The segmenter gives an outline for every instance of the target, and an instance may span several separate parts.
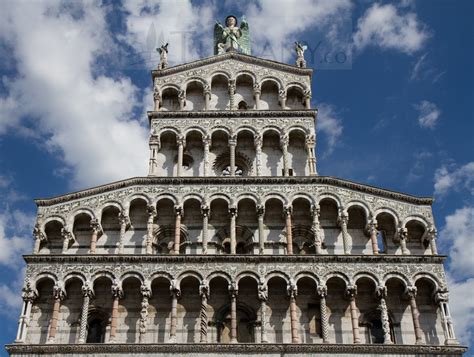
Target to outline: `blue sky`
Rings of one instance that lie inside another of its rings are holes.
[[[31,252],[33,240],[31,234],[35,212],[34,198],[52,196],[124,178],[147,174],[147,123],[145,112],[152,108],[150,70],[158,64],[154,47],[169,40],[171,65],[211,55],[212,29],[216,19],[222,21],[230,13],[248,18],[253,41],[252,54],[293,64],[292,44],[296,40],[305,41],[309,47],[307,53],[308,65],[314,68],[312,105],[318,108],[318,169],[320,174],[340,177],[414,195],[435,197],[434,211],[441,253],[451,255],[446,267],[450,281],[451,305],[457,335],[464,344],[471,345],[474,338],[474,303],[471,297],[474,286],[474,244],[471,236],[474,229],[474,114],[472,105],[474,98],[473,2],[440,0],[363,1],[340,0],[258,1],[98,1],[66,3],[59,1],[3,1],[0,17],[0,254],[0,344],[13,342],[21,303],[20,294],[24,265],[19,254]]]

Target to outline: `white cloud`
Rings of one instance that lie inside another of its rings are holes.
[[[462,189],[468,190],[471,195],[474,195],[474,160],[458,168],[443,166],[436,170],[434,179],[435,183],[434,186],[435,194],[442,196],[451,190],[458,191]]]
[[[263,55],[279,61],[287,61],[293,53],[293,42],[298,40],[298,35],[312,28],[318,28],[334,45],[342,31],[350,28],[350,21],[352,4],[350,0],[334,0],[330,1],[320,0],[301,0],[296,3],[289,1],[261,0],[257,2],[250,2],[243,11],[250,25],[251,34],[253,45],[252,51],[257,55]],[[309,47],[316,47],[316,43],[325,38],[315,38]]]
[[[451,258],[450,267],[450,272],[456,277],[474,277],[474,241],[472,238],[472,232],[474,232],[474,207],[468,206],[456,210],[453,214],[446,217],[445,221],[445,225],[440,233],[440,243],[444,246],[449,247],[449,254]]]
[[[421,72],[423,68],[425,65],[425,61],[427,54],[428,53],[426,53],[419,57],[419,58],[415,64],[415,65],[413,68],[410,78],[410,80],[416,80],[420,78]]]
[[[31,251],[33,243],[33,240],[31,236],[32,226],[32,222],[34,222],[34,216],[29,216],[19,211],[10,212],[7,210],[0,214],[0,264],[3,264],[12,267],[18,266],[21,262],[18,258],[23,254]]]
[[[412,12],[400,13],[394,5],[390,4],[382,5],[378,3],[374,3],[357,22],[357,30],[353,37],[355,47],[360,50],[370,46],[377,46],[383,49],[388,49],[400,51],[407,54],[411,54],[421,49],[429,37],[429,33],[425,26],[417,18],[416,14]]]
[[[17,312],[21,307],[22,302],[20,296],[19,291],[16,291],[7,285],[3,284],[0,284],[0,311],[7,315],[14,314],[14,316],[17,316]],[[13,308],[16,311],[12,311]]]
[[[458,339],[464,344],[469,344],[474,332],[474,300],[466,297],[471,295],[474,290],[474,242],[472,239],[472,233],[474,230],[474,206],[465,206],[445,218],[445,225],[440,233],[440,244],[445,247],[449,252],[450,258],[450,262],[447,276],[450,290],[450,306]]]
[[[170,64],[178,64],[197,59],[201,56],[212,54],[213,46],[212,42],[213,14],[211,5],[193,5],[190,0],[139,0],[126,0],[123,5],[125,10],[128,14],[126,22],[128,31],[124,37],[127,42],[134,47],[151,67],[157,65],[159,56],[154,49],[167,42],[169,43],[169,53],[168,57]]]
[[[139,98],[139,92],[129,78],[98,75],[94,72],[99,55],[112,60],[115,52],[105,21],[105,8],[98,7],[95,2],[89,1],[81,4],[69,5],[59,2],[32,2],[25,6],[17,6],[12,1],[4,4],[0,17],[0,40],[6,41],[12,47],[19,75],[6,84],[8,95],[0,100],[0,133],[13,126],[21,132],[27,116],[39,141],[63,160],[64,164],[73,169],[73,186],[87,186],[146,173],[147,145],[146,131],[132,113]]]
[[[340,137],[342,135],[343,129],[342,121],[334,106],[328,104],[322,103],[318,105],[317,125],[316,128],[319,133],[323,133],[327,139],[328,146],[323,155],[326,156],[331,154],[337,144]]]
[[[22,304],[21,293],[21,289],[23,285],[24,281],[25,271],[25,266],[21,269],[17,270],[15,274],[11,276],[11,280],[7,283],[0,283],[0,314],[8,318],[13,320],[17,320],[19,315],[20,309]]]
[[[474,326],[474,299],[469,298],[474,290],[474,277],[461,282],[449,281],[450,295],[450,307],[458,340],[463,344],[468,346],[473,336]]]
[[[437,104],[424,100],[414,106],[419,111],[418,122],[421,128],[425,128],[434,129],[441,114],[441,110],[435,105]]]

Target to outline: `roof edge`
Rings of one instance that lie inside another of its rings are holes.
[[[49,198],[42,198],[34,200],[38,207],[49,206],[81,198],[119,189],[137,185],[163,184],[170,185],[216,184],[231,185],[248,184],[246,185],[259,184],[272,184],[279,185],[288,184],[292,185],[297,184],[326,184],[354,190],[418,205],[432,205],[435,200],[431,197],[419,197],[355,182],[330,176],[311,176],[289,177],[165,177],[144,176],[130,178],[62,195]]]
[[[265,59],[253,56],[234,52],[229,52],[219,55],[214,55],[186,63],[180,64],[162,69],[155,69],[151,71],[152,77],[153,78],[165,76],[181,72],[186,70],[193,69],[200,66],[211,64],[229,59],[238,59],[248,63],[264,65],[280,70],[302,75],[309,75],[311,78],[313,73],[313,68],[303,68],[294,66],[289,64],[267,59]]]

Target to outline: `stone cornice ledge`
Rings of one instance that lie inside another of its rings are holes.
[[[372,263],[376,264],[385,263],[390,264],[399,263],[412,264],[416,263],[435,264],[443,264],[447,257],[443,255],[431,256],[433,255],[418,255],[414,256],[398,255],[380,255],[376,256],[370,255],[278,255],[146,255],[142,254],[126,255],[109,254],[105,255],[94,254],[96,255],[24,255],[24,260],[28,263],[122,263],[195,263],[218,262],[224,264],[247,263],[272,263],[279,262],[302,263]]]
[[[288,64],[267,59],[260,58],[250,55],[233,52],[228,52],[224,54],[216,55],[183,64],[180,64],[160,70],[152,70],[152,78],[158,77],[162,77],[173,74],[203,66],[223,61],[229,59],[237,59],[250,64],[265,66],[275,69],[299,75],[307,75],[311,77],[313,72],[313,68],[303,68]]]
[[[150,121],[152,119],[171,118],[173,119],[178,118],[257,118],[262,118],[266,117],[277,118],[293,118],[310,117],[315,118],[317,113],[317,109],[308,109],[304,110],[248,110],[244,111],[238,110],[220,110],[198,111],[148,111],[147,115]]]
[[[6,350],[11,354],[49,354],[54,353],[64,355],[64,354],[119,353],[123,354],[128,353],[134,354],[141,353],[189,353],[194,355],[198,353],[222,353],[223,355],[249,353],[258,353],[262,355],[278,353],[282,355],[289,353],[341,353],[378,354],[382,355],[393,354],[440,355],[461,355],[468,350],[466,346],[448,346],[410,345],[390,345],[380,344],[376,345],[358,344],[273,344],[269,343],[261,344],[141,344],[117,344],[57,344],[35,345],[12,344],[6,345]]]
[[[434,200],[430,197],[419,197],[357,183],[351,181],[329,176],[312,176],[290,177],[159,177],[150,176],[146,177],[137,177],[131,178],[60,196],[44,199],[35,199],[36,206],[48,206],[68,201],[137,185],[152,185],[156,184],[171,185],[254,185],[262,184],[265,185],[286,185],[311,184],[332,185],[338,187],[350,189],[360,192],[363,192],[418,205],[432,205]]]

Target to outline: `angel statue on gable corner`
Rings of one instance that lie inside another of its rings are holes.
[[[243,16],[239,27],[238,28],[237,18],[232,15],[226,17],[225,23],[226,27],[223,26],[220,22],[216,21],[214,28],[214,54],[222,54],[226,52],[234,51],[249,55],[251,54],[250,43],[250,36],[248,23]]]

